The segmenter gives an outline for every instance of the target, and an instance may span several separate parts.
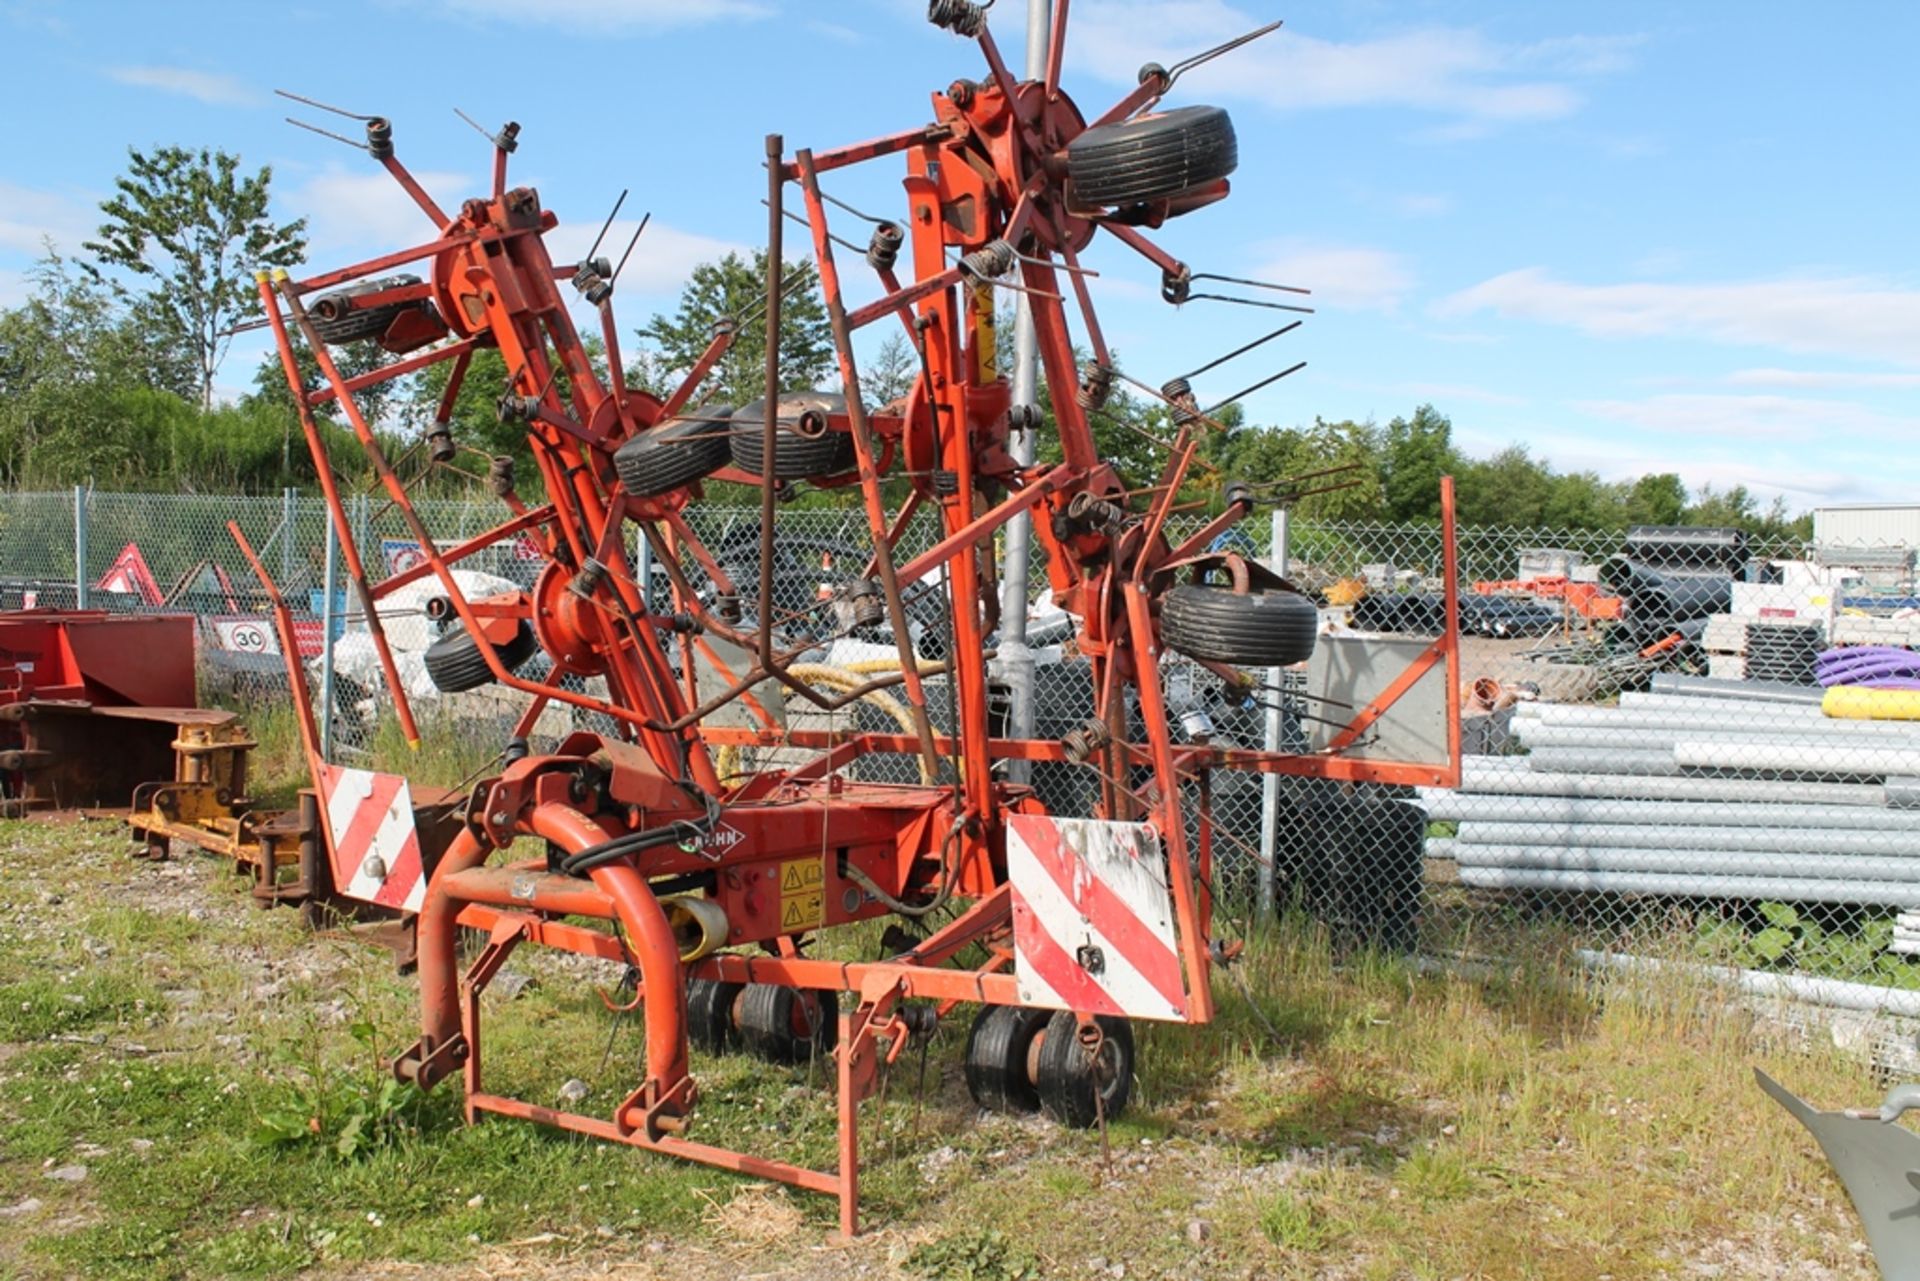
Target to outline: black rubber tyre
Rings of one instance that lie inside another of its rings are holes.
[[[1313,652],[1318,626],[1318,611],[1310,598],[1285,590],[1255,591],[1242,596],[1226,588],[1201,585],[1179,585],[1168,591],[1161,605],[1161,637],[1166,646],[1190,657],[1249,667],[1285,666],[1306,660]]]
[[[392,303],[368,309],[351,308],[348,300],[356,296],[419,283],[419,276],[403,275],[373,281],[327,294],[307,306],[316,333],[326,344],[335,345],[380,338],[403,311],[420,307],[420,302]]]
[[[837,1012],[816,992],[769,984],[749,984],[739,1007],[738,1027],[742,1046],[757,1057],[777,1063],[806,1063],[816,1051],[824,1053],[837,1039]]]
[[[1144,115],[1128,121],[1088,129],[1070,143],[1066,152],[1074,202],[1083,207],[1127,205],[1167,198],[1228,176],[1237,168],[1237,138],[1226,110],[1209,106],[1192,106]]]
[[[741,1039],[734,1022],[734,1009],[745,985],[696,978],[687,985],[687,1010],[689,1037],[695,1046],[706,1052],[717,1054],[738,1048]]]
[[[612,456],[616,470],[627,493],[641,498],[662,495],[703,479],[729,462],[731,457],[730,433],[727,421],[733,411],[728,405],[707,406],[653,428],[624,443]]]
[[[438,690],[451,693],[476,689],[492,681],[494,677],[474,637],[462,627],[447,633],[428,647],[423,656],[426,672]],[[531,627],[524,621],[518,624],[513,638],[495,650],[503,666],[511,672],[525,664],[537,651],[538,646]]]
[[[1029,1053],[1036,1035],[1047,1025],[1052,1012],[1042,1009],[995,1005],[983,1007],[969,1031],[965,1056],[965,1079],[971,1097],[981,1108],[1008,1113],[1034,1113],[1041,1107],[1040,1095],[1029,1074]]]
[[[814,436],[802,435],[796,425],[803,414],[844,412],[844,397],[823,392],[782,398],[776,405],[776,443],[772,474],[778,480],[799,480],[843,474],[853,467],[855,454],[851,435],[830,430]],[[731,459],[738,468],[757,476],[767,475],[763,462],[765,401],[761,400],[738,408],[731,417]]]
[[[1078,1038],[1078,1020],[1072,1012],[1055,1012],[1048,1022],[1038,1058],[1037,1088],[1044,1111],[1064,1125],[1082,1129],[1114,1120],[1123,1113],[1130,1096],[1134,1062],[1134,1045],[1129,1020],[1104,1014],[1095,1017],[1105,1036],[1100,1053],[1098,1071]]]

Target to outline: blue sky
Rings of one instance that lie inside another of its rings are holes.
[[[1920,116],[1920,80],[1911,73],[1920,5],[1854,3],[1819,14],[1781,3],[1451,4],[1377,0],[1268,6],[1251,0],[1076,0],[1065,87],[1091,113],[1124,92],[1143,60],[1172,61],[1274,17],[1284,30],[1181,81],[1170,103],[1213,102],[1233,110],[1242,156],[1231,199],[1165,227],[1161,241],[1200,269],[1312,287],[1318,314],[1296,333],[1201,382],[1203,401],[1300,359],[1309,367],[1248,404],[1257,422],[1393,417],[1431,400],[1476,453],[1520,441],[1556,464],[1617,477],[1673,469],[1693,485],[1742,483],[1801,508],[1825,502],[1920,498],[1920,300],[1911,122]],[[923,122],[930,90],[983,69],[971,46],[925,24],[920,0],[333,0],[332,4],[0,2],[0,39],[10,54],[0,102],[17,125],[0,168],[0,302],[17,301],[43,236],[76,251],[132,145],[216,145],[273,167],[282,212],[310,218],[314,262],[329,266],[422,239],[425,223],[365,155],[285,125],[278,86],[394,119],[400,154],[446,205],[483,186],[487,147],[451,110],[524,125],[515,179],[535,184],[564,221],[555,256],[583,248],[621,187],[632,187],[625,217],[653,213],[618,305],[629,330],[671,302],[692,264],[764,238],[760,138],[771,129],[820,149]],[[1101,315],[1131,372],[1154,383],[1262,332],[1273,313],[1196,302],[1176,312],[1158,301],[1155,271],[1124,251],[1095,254]],[[903,208],[893,162],[878,162],[828,189],[878,213]],[[998,0],[995,28],[1018,59],[1024,0]],[[221,381],[244,387],[261,349],[239,345]]]

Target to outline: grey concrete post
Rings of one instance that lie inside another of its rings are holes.
[[[323,565],[323,599],[321,611],[322,633],[320,685],[321,689],[321,715],[320,734],[322,759],[332,761],[334,748],[335,694],[334,661],[335,631],[338,621],[336,599],[338,587],[338,546],[333,520],[325,521]]]
[[[74,559],[76,608],[85,609],[89,604],[89,576],[87,571],[88,495],[85,486],[75,486],[73,491],[74,511]]]
[[[1264,921],[1271,920],[1275,906],[1277,831],[1279,816],[1280,777],[1274,774],[1265,774],[1262,779],[1260,862],[1257,872],[1257,916]],[[1280,751],[1283,728],[1280,687],[1283,679],[1282,668],[1268,668],[1266,683],[1269,687],[1263,747],[1268,752]],[[1286,577],[1289,564],[1289,512],[1284,506],[1272,511],[1269,564],[1275,573]]]
[[[282,514],[279,537],[281,544],[281,584],[284,589],[290,589],[295,570],[295,534],[297,490],[287,486],[283,491]]]

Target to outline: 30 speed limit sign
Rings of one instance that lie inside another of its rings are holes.
[[[278,644],[270,627],[263,621],[251,618],[211,620],[220,648],[233,652],[257,654],[271,654],[279,652]]]

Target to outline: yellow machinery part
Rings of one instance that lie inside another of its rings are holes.
[[[1828,718],[1863,720],[1894,720],[1909,721],[1920,720],[1920,690],[1877,689],[1852,686],[1835,686],[1827,690],[1821,702],[1822,711]]]

